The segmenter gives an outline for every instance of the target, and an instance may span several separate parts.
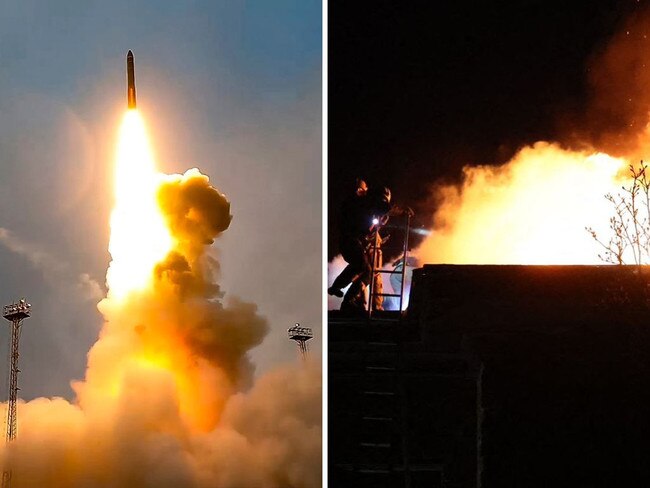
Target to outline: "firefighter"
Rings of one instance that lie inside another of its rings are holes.
[[[379,296],[384,288],[380,272],[372,276],[372,262],[375,258],[375,269],[381,269],[382,263],[381,244],[388,238],[380,236],[380,228],[387,223],[390,216],[399,214],[404,211],[391,203],[391,190],[386,187],[368,188],[363,180],[358,180],[355,192],[344,201],[341,210],[340,250],[348,265],[339,275],[328,289],[328,294],[340,297],[344,295],[342,289],[351,284],[343,299],[341,310],[365,310],[365,289],[373,278],[373,309],[383,310],[383,297]]]
[[[390,211],[390,190],[382,187],[369,190],[365,187],[363,191],[357,191],[356,196],[343,205],[341,218],[342,226],[340,246],[343,257],[349,264],[335,280],[327,292],[333,295],[342,296],[342,289],[351,284],[343,299],[341,310],[356,311],[366,309],[365,290],[372,278],[372,260],[375,259],[375,269],[381,268],[381,236],[377,233],[380,221],[384,223],[387,218],[386,214]],[[379,273],[375,273],[374,281],[377,294],[382,292],[382,282]],[[375,296],[374,306],[382,309],[381,296]]]
[[[342,255],[348,265],[337,277],[328,289],[328,294],[343,297],[343,289],[352,283],[343,300],[342,309],[352,308],[357,309],[365,307],[363,301],[359,301],[361,291],[365,288],[364,284],[368,282],[371,269],[366,250],[367,244],[366,240],[370,226],[368,220],[368,201],[367,197],[368,187],[364,180],[357,179],[355,189],[343,202],[340,213],[340,228],[339,247]]]

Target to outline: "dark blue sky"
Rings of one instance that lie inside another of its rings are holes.
[[[196,166],[232,201],[233,224],[216,246],[222,265],[221,289],[258,304],[271,323],[272,333],[254,353],[261,370],[294,357],[294,346],[286,338],[286,328],[297,321],[314,327],[320,336],[321,212],[321,3],[313,0],[273,1],[184,2],[0,1],[0,228],[10,231],[11,239],[0,240],[0,299],[3,303],[26,294],[34,306],[33,318],[25,325],[21,362],[23,395],[27,398],[43,395],[70,395],[67,382],[84,374],[85,356],[102,322],[79,280],[83,273],[102,284],[107,263],[108,221],[111,204],[111,172],[118,125],[125,107],[125,53],[134,50],[138,104],[146,122],[158,164],[166,172],[181,172]],[[0,330],[0,340],[6,341],[6,329]]]

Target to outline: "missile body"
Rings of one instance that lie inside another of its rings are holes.
[[[133,54],[129,49],[127,56],[127,103],[129,109],[136,109],[136,91],[135,86],[134,63],[134,59]]]

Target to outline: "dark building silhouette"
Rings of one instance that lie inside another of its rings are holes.
[[[428,265],[414,272],[408,315],[399,324],[378,318],[370,322],[331,313],[329,324],[329,486],[344,487],[585,487],[650,486],[650,314],[649,269],[617,266],[466,266]]]

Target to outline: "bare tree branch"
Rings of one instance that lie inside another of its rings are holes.
[[[607,241],[600,238],[593,228],[587,226],[586,230],[592,237],[604,250],[604,254],[598,254],[599,259],[605,262],[613,264],[632,264],[641,265],[650,263],[650,181],[647,170],[647,164],[641,161],[638,167],[630,164],[629,168],[631,179],[630,186],[623,186],[617,195],[606,194],[604,198],[613,204],[614,214],[609,220],[609,228],[612,234]],[[631,251],[632,263],[625,263],[627,250]]]

